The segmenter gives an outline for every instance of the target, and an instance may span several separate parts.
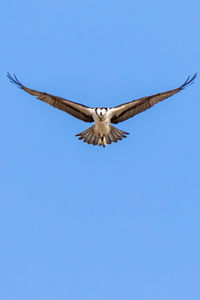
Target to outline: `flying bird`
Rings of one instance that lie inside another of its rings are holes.
[[[156,104],[170,97],[184,89],[188,85],[192,84],[197,75],[197,74],[190,78],[190,75],[187,79],[180,87],[165,92],[159,93],[141,98],[110,108],[101,107],[95,108],[91,108],[87,106],[56,96],[43,92],[42,92],[25,87],[17,78],[13,73],[13,77],[8,73],[7,75],[10,81],[18,86],[18,87],[41,100],[59,109],[64,111],[73,116],[85,122],[93,123],[95,124],[84,131],[76,135],[81,140],[90,144],[101,146],[105,147],[107,145],[127,137],[125,136],[130,134],[111,125],[111,124],[117,124],[126,120],[150,108]]]

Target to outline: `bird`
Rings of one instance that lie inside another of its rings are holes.
[[[149,96],[144,97],[124,103],[114,107],[91,107],[56,96],[25,87],[17,78],[15,74],[13,74],[13,78],[9,73],[6,73],[10,82],[17,85],[18,87],[31,95],[36,96],[40,100],[45,102],[85,122],[94,123],[91,127],[76,135],[79,139],[86,143],[105,147],[113,142],[115,143],[120,140],[127,137],[129,133],[121,130],[111,125],[112,124],[117,124],[126,120],[150,108],[156,104],[174,95],[193,83],[198,74],[196,73],[191,77],[189,76],[183,84],[177,88]]]

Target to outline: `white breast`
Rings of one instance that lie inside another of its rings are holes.
[[[109,134],[110,130],[110,114],[109,110],[108,110],[106,115],[104,119],[105,120],[100,121],[99,117],[97,116],[95,112],[94,112],[93,116],[95,123],[95,133],[96,135],[101,137],[105,135]]]

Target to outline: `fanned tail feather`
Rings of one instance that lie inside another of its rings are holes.
[[[83,140],[83,142],[90,144],[97,145],[105,147],[107,144],[111,144],[112,142],[116,142],[115,143],[119,140],[121,140],[126,137],[129,133],[123,131],[111,125],[110,126],[110,130],[109,134],[102,137],[96,136],[95,133],[95,127],[94,125],[84,131],[76,135],[77,136],[79,137],[79,140]]]
[[[94,131],[94,125],[84,131],[76,135],[77,136],[79,136],[79,140],[83,140],[83,142],[87,142],[85,143],[96,145],[96,137]]]
[[[123,131],[113,126],[111,126],[111,128],[109,136],[111,140],[111,141],[116,142],[119,140],[123,140],[122,139],[127,137],[125,136],[130,134],[128,133]]]

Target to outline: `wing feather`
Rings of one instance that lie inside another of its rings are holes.
[[[92,122],[94,121],[92,117],[91,108],[90,108],[79,103],[73,102],[69,100],[56,96],[43,92],[38,91],[36,90],[30,89],[26,87],[19,81],[15,75],[16,74],[13,74],[13,78],[9,73],[7,75],[11,83],[13,83],[17,85],[17,86],[31,95],[35,96],[40,100],[45,102],[61,110],[66,112],[75,117],[83,121],[88,122]]]
[[[188,77],[186,81],[178,88],[161,93],[156,94],[138,99],[139,100],[134,100],[115,107],[111,108],[111,123],[115,123],[116,124],[120,122],[124,121],[136,115],[137,114],[142,112],[150,108],[159,102],[160,102],[170,97],[184,89],[187,86],[193,83],[195,78],[196,78],[197,74],[193,74],[195,75],[192,78]]]

